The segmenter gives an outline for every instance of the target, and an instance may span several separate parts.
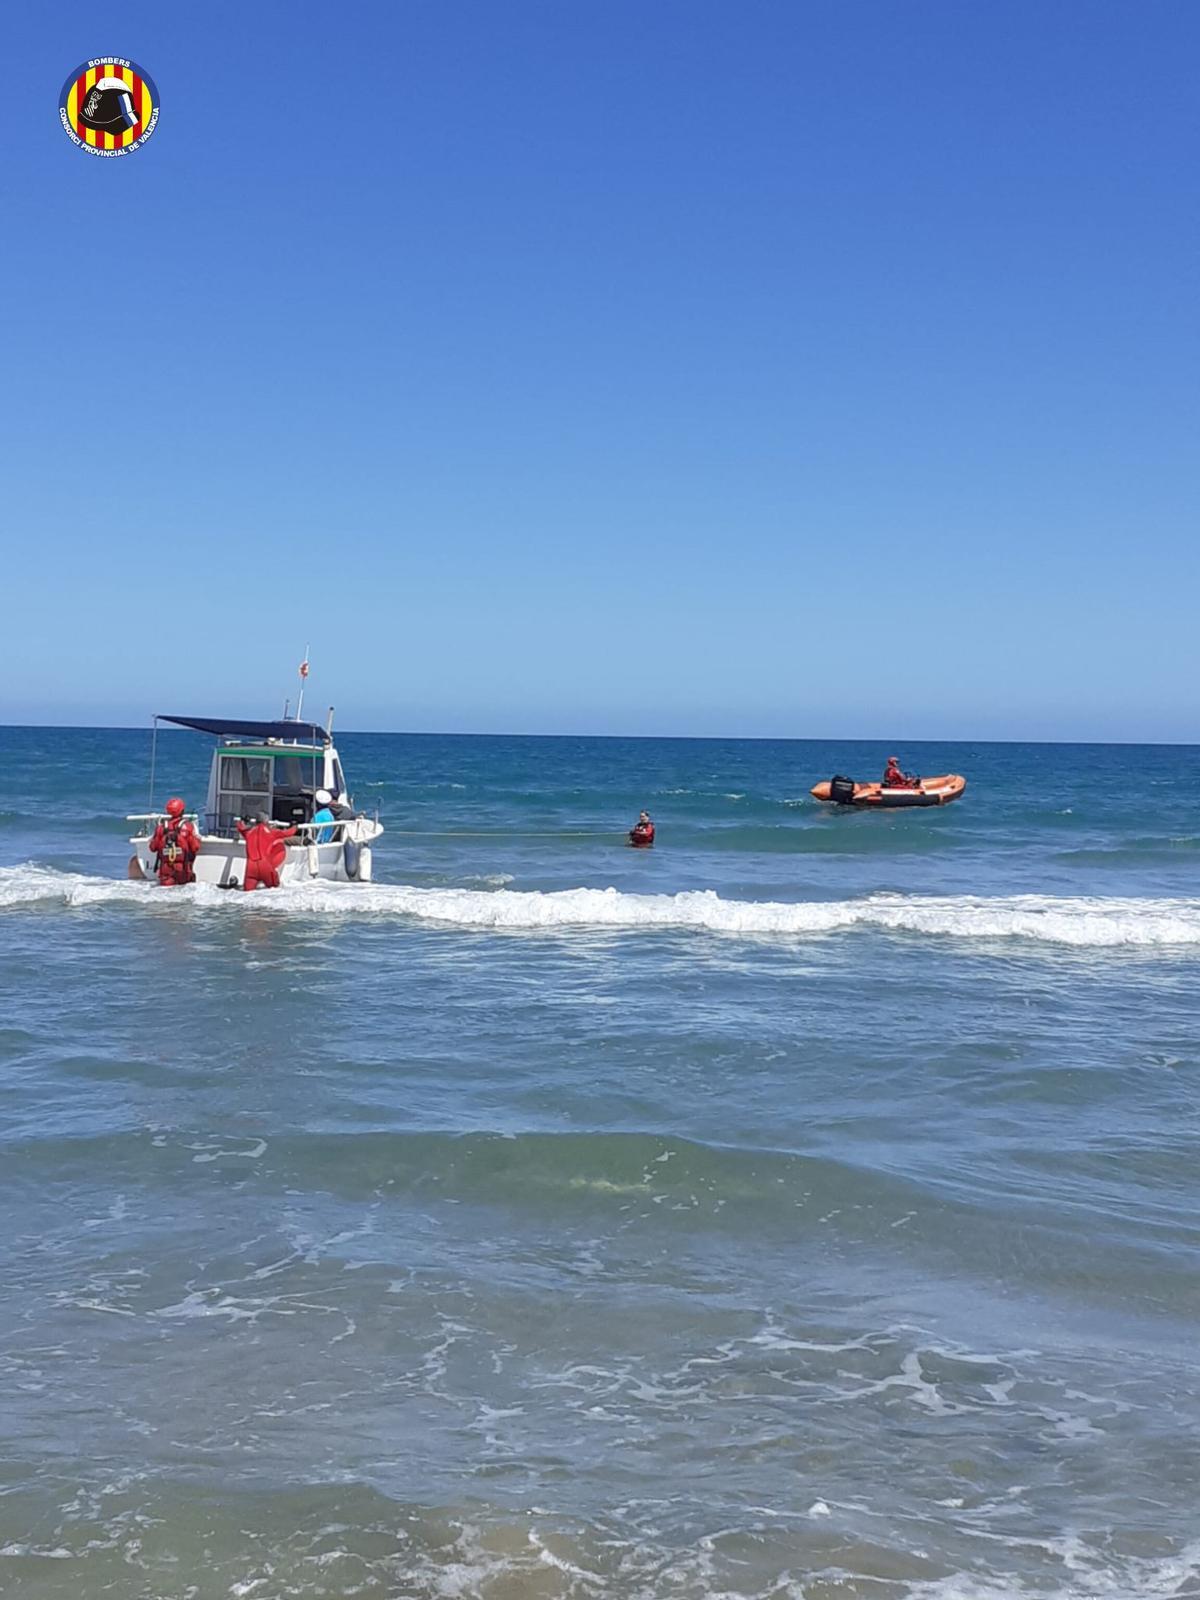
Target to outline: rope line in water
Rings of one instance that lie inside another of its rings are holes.
[[[614,831],[594,831],[500,830],[474,831],[466,830],[403,830],[388,828],[387,833],[394,836],[436,838],[460,837],[477,838],[517,837],[556,838],[590,838],[611,839],[625,837],[621,833]]]

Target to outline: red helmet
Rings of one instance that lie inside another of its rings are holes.
[[[183,799],[178,797],[171,797],[166,804],[166,814],[174,818],[180,818],[184,813],[186,808]]]

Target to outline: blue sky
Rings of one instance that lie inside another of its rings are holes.
[[[1196,674],[1198,411],[1197,7],[1181,0],[1110,4],[764,0],[508,0],[97,6],[61,0],[10,17],[17,109],[3,178],[6,383],[0,396],[6,541],[0,720],[135,723],[162,709],[274,715],[311,640],[313,705],[335,700],[345,727],[877,737],[1200,738]],[[59,84],[89,54],[127,54],[158,82],[162,120],[144,150],[107,162],[79,153],[56,123]]]

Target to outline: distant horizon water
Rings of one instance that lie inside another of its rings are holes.
[[[987,737],[888,734],[835,737],[811,734],[649,733],[546,730],[411,728],[341,727],[335,720],[333,735],[339,737],[370,737],[472,739],[574,739],[616,741],[741,743],[851,745],[881,745],[1048,746],[1095,748],[1200,748],[1200,738],[1107,738],[1028,736]],[[106,722],[0,721],[0,729],[130,733],[153,731],[153,718],[142,722]],[[302,720],[323,726],[326,713],[312,713]],[[187,734],[188,730],[160,723],[160,732]],[[266,719],[266,714],[246,712],[247,719]]]

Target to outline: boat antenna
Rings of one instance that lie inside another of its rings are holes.
[[[309,674],[309,646],[306,642],[304,658],[298,669],[300,682],[300,687],[295,721],[301,721],[304,693],[306,680]]]

